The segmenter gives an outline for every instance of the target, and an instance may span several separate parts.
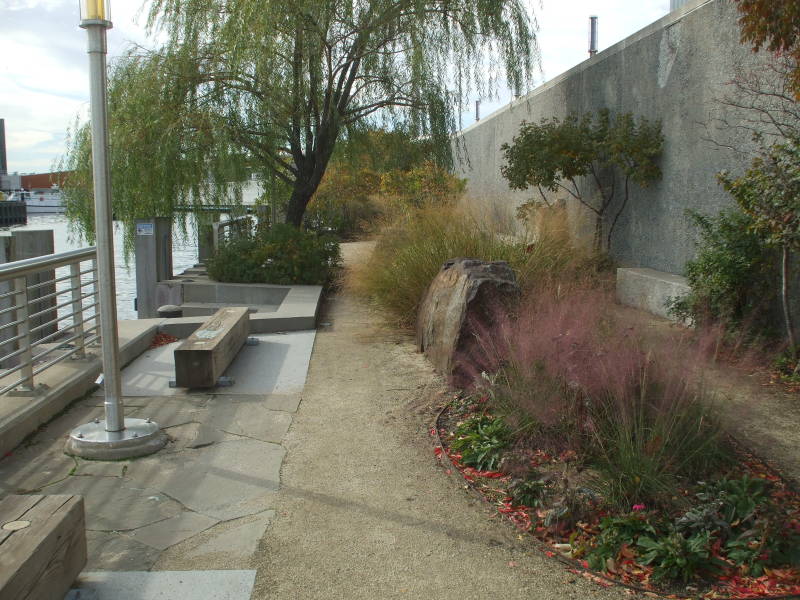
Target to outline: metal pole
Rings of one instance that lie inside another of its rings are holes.
[[[124,412],[122,400],[119,361],[114,262],[113,229],[111,207],[110,167],[107,153],[108,145],[107,109],[106,92],[107,86],[106,63],[106,29],[112,27],[109,21],[85,21],[80,24],[88,32],[88,49],[90,64],[90,99],[95,210],[95,226],[98,270],[97,277],[100,284],[99,302],[105,399],[106,431],[114,432],[124,430]]]
[[[65,450],[67,454],[102,460],[113,460],[151,454],[166,445],[167,437],[151,419],[125,418],[121,390],[114,267],[113,230],[111,206],[110,168],[107,154],[108,144],[106,89],[106,30],[112,26],[109,20],[92,18],[81,20],[81,27],[87,29],[91,90],[90,103],[92,118],[92,147],[95,205],[95,226],[97,247],[96,282],[95,292],[99,288],[99,315],[105,400],[105,424],[97,420],[73,429],[67,441]],[[90,8],[97,8],[98,4],[92,4]]]
[[[589,52],[590,58],[597,54],[598,48],[598,16],[590,16],[590,23],[589,46]]]

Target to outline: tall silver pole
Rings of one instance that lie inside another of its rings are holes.
[[[107,119],[106,30],[112,26],[110,21],[99,19],[86,19],[81,21],[81,27],[87,29],[91,90],[90,96],[97,258],[97,283],[99,291],[100,328],[105,400],[105,424],[98,419],[73,429],[67,441],[65,451],[72,455],[101,460],[113,460],[140,456],[156,452],[166,444],[167,437],[151,419],[125,418],[121,390],[114,267],[113,226],[112,220],[110,167],[108,157],[108,124]]]
[[[110,170],[108,157],[107,82],[106,59],[107,50],[106,31],[112,24],[108,21],[92,21],[81,22],[88,34],[88,50],[90,66],[90,98],[96,242],[98,267],[97,278],[100,285],[100,324],[104,381],[106,426],[106,431],[122,431],[125,427],[120,377],[114,263],[114,250],[111,202]]]

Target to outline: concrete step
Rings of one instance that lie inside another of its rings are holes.
[[[668,319],[674,320],[673,316],[668,313],[667,306],[670,300],[688,294],[690,290],[687,279],[682,276],[646,268],[617,268],[616,295],[618,301],[622,304],[634,307]]]
[[[245,305],[234,303],[188,302],[183,302],[180,306],[183,312],[183,316],[187,317],[198,316],[208,316],[212,315],[221,308],[232,308],[242,306],[247,306],[250,313],[263,313],[276,312],[278,307],[274,305]]]

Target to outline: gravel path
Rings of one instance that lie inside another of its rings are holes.
[[[411,338],[384,327],[380,317],[346,291],[330,299],[323,315],[301,404],[284,444],[287,451],[274,521],[261,542],[256,559],[258,574],[252,598],[287,599],[434,598],[438,600],[470,598],[535,599],[631,598],[620,588],[603,588],[567,571],[563,566],[541,554],[507,524],[499,522],[486,505],[467,492],[436,463],[428,430],[443,385],[424,358],[416,352]],[[358,260],[370,247],[363,244],[346,245],[345,260]]]

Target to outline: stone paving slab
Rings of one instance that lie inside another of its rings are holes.
[[[139,542],[162,551],[184,540],[200,533],[217,524],[219,520],[197,513],[189,511],[185,511],[173,517],[135,530],[126,535]]]
[[[223,393],[215,394],[212,399],[217,402],[259,402],[264,409],[284,412],[295,413],[298,409],[301,399],[301,394],[299,393],[287,394],[274,393],[266,396],[259,394],[252,395],[240,394],[232,395]]]
[[[275,517],[275,510],[268,510],[263,512],[233,520],[221,522],[213,527],[174,546],[163,552],[154,566],[154,570],[226,569],[251,567],[254,562],[253,557],[266,530]]]
[[[221,520],[233,519],[272,508],[273,495],[279,488],[281,466],[285,451],[280,445],[244,438],[240,440],[223,442],[198,450],[169,455],[161,454],[133,461],[125,475],[143,486],[158,489],[190,509]]]
[[[259,345],[245,345],[223,375],[234,379],[234,385],[213,390],[226,395],[296,394],[302,391],[305,381],[316,332],[312,330],[279,334],[259,334],[251,336],[259,340]],[[176,342],[146,351],[122,371],[122,392],[124,397],[185,397],[190,392],[183,388],[170,388],[169,383],[175,379],[174,352],[180,342]],[[103,388],[98,388],[94,395],[103,395]]]
[[[182,598],[189,598],[193,600],[249,600],[255,577],[255,570],[209,570],[201,571],[110,572],[106,571],[83,573],[78,581],[77,588],[69,593],[64,600],[85,600],[95,598],[102,600],[174,600]]]
[[[235,381],[234,385],[228,388],[218,388],[218,392],[228,395],[239,394],[297,394],[301,392],[305,383],[316,331],[308,331],[290,332],[282,334],[260,334],[253,336],[261,342],[255,346],[245,346],[224,374]]]
[[[153,547],[140,543],[122,534],[116,532],[86,531],[88,560],[85,570],[134,571],[142,571],[151,569],[158,559],[161,552]]]
[[[280,443],[291,425],[292,415],[287,412],[265,409],[263,400],[238,400],[236,395],[222,399],[214,399],[208,404],[206,417],[208,423],[212,423],[216,430],[236,435],[274,443]]]
[[[174,342],[145,352],[122,370],[122,397],[187,396],[187,390],[179,388],[170,388],[169,382],[175,379],[173,352],[178,346],[180,342]],[[93,394],[97,396],[103,396],[104,391],[101,385]]]
[[[166,381],[173,376],[170,353],[169,367],[158,367],[159,351],[148,352],[144,366],[135,368],[125,391],[156,391],[156,395],[124,396],[125,415],[156,420],[170,438],[166,448],[153,456],[124,461],[88,461],[63,455],[66,436],[76,426],[105,416],[102,395],[91,395],[77,402],[0,461],[0,495],[19,492],[66,493],[85,496],[87,522],[88,570],[124,572],[207,569],[246,569],[253,565],[259,543],[275,518],[275,497],[280,485],[280,471],[286,451],[281,445],[298,407],[315,335],[314,331],[263,336],[260,345],[244,347],[251,355],[241,354],[237,386],[206,392],[189,392],[168,388]],[[95,588],[82,589],[83,598],[103,592],[99,599],[120,598],[117,578]]]
[[[87,477],[70,477],[47,488],[47,494],[76,494],[84,497],[87,530],[106,531],[123,531],[137,529],[178,515],[184,510],[181,505],[157,489],[128,479],[85,476]]]
[[[0,461],[0,495],[14,494],[35,493],[42,489],[44,493],[52,493],[44,487],[69,476],[76,467],[76,460],[63,454],[63,441],[59,444],[61,451],[48,451],[45,445],[28,447],[18,447],[13,454]]]

